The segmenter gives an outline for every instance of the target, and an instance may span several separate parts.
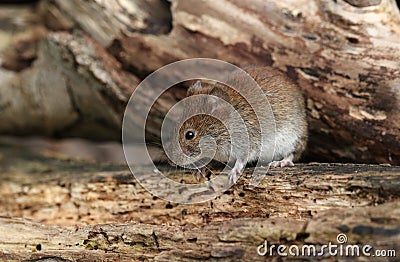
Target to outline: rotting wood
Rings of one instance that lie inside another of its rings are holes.
[[[0,159],[2,178],[0,185],[0,215],[28,218],[37,221],[54,224],[67,225],[86,223],[93,224],[109,222],[135,221],[148,224],[197,225],[234,218],[279,217],[307,220],[325,210],[336,208],[348,208],[372,206],[398,200],[400,196],[400,167],[346,164],[318,164],[298,165],[288,168],[269,170],[263,182],[257,188],[251,188],[248,183],[252,169],[246,169],[246,174],[242,176],[237,184],[216,199],[204,203],[189,205],[170,203],[153,196],[140,185],[125,166],[103,165],[49,158],[29,153],[22,157],[22,152],[17,149],[7,148]],[[196,183],[195,178],[189,173],[169,171],[169,178],[188,183]]]
[[[400,46],[399,11],[394,0],[370,1],[297,1],[246,1],[227,0],[219,1],[173,1],[171,5],[156,1],[97,1],[84,3],[72,1],[43,1],[40,5],[40,15],[50,30],[80,28],[88,37],[84,40],[77,34],[51,32],[43,41],[42,47],[52,46],[50,54],[65,56],[67,60],[43,59],[39,49],[38,62],[52,67],[39,67],[35,62],[26,70],[34,73],[22,73],[24,77],[12,71],[0,71],[4,80],[1,86],[3,102],[2,117],[13,116],[9,121],[18,122],[12,125],[1,125],[0,132],[26,134],[39,133],[56,136],[78,136],[117,140],[120,136],[120,124],[124,105],[138,81],[135,75],[142,77],[166,64],[185,58],[202,57],[218,58],[242,66],[248,64],[270,65],[286,73],[297,82],[305,93],[311,133],[309,147],[305,160],[400,164],[400,156],[400,124],[399,100],[400,78],[398,58]],[[151,118],[150,131],[157,135],[163,116],[171,104],[184,97],[184,90],[174,91],[155,107],[156,112]],[[49,97],[54,84],[58,89],[60,103],[51,103],[52,99],[46,99],[46,103],[39,102],[45,99],[32,94],[32,98],[19,99],[19,105],[9,101],[8,91],[27,93],[33,86]],[[83,116],[76,112],[74,104],[79,101],[76,96],[99,104],[98,109],[82,104],[77,106],[83,112]],[[75,52],[72,43],[89,47],[90,53]],[[41,79],[39,86],[19,85],[33,79]],[[33,123],[39,123],[38,119],[46,119],[46,128],[39,128]],[[54,76],[48,81],[39,75],[41,71]],[[59,73],[59,67],[70,68],[68,75]],[[36,109],[28,117],[20,114],[28,109]],[[74,83],[67,94],[65,81]],[[88,57],[97,60],[91,62],[81,58]],[[99,47],[91,48],[96,40]],[[112,82],[103,83],[104,78]],[[60,43],[54,39],[63,39]],[[56,112],[56,119],[51,112]],[[20,88],[9,88],[16,85]],[[45,106],[33,107],[38,104]]]
[[[125,260],[174,261],[185,261],[189,260],[204,261],[212,259],[220,261],[265,261],[266,257],[257,254],[257,248],[267,240],[269,245],[277,245],[281,244],[287,246],[286,253],[291,245],[298,245],[301,253],[303,245],[315,245],[318,253],[322,244],[328,244],[338,245],[337,234],[345,234],[348,240],[344,245],[359,245],[361,255],[351,257],[357,261],[365,261],[367,257],[361,253],[364,245],[370,245],[373,249],[369,251],[371,256],[376,249],[399,251],[400,230],[399,223],[400,201],[372,207],[359,207],[351,209],[344,209],[336,208],[324,211],[309,221],[303,221],[284,218],[266,218],[236,219],[220,222],[213,222],[197,226],[148,225],[135,223],[115,224],[103,224],[92,226],[78,226],[71,228],[48,225],[20,219],[0,217],[0,258],[9,260],[40,259],[52,256],[53,261],[100,260],[116,261]],[[335,261],[342,256],[330,256],[326,247],[324,256],[326,261]],[[315,261],[316,256],[302,256],[302,261]],[[275,248],[274,257],[278,255]],[[392,259],[388,257],[384,261]]]

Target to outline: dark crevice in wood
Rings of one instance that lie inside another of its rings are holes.
[[[345,1],[351,5],[362,8],[364,7],[375,6],[381,4],[381,1],[383,0],[343,0]]]

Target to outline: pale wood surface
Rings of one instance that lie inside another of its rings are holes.
[[[223,261],[244,261],[265,260],[256,254],[256,249],[265,239],[274,244],[311,244],[336,243],[337,234],[346,233],[350,244],[370,244],[376,249],[398,249],[400,237],[399,219],[400,209],[400,167],[370,165],[316,164],[300,165],[290,168],[281,168],[270,171],[259,187],[253,189],[248,186],[249,175],[244,175],[235,186],[214,200],[201,204],[181,205],[164,201],[153,196],[143,189],[124,166],[90,163],[41,155],[14,148],[2,148],[0,161],[2,181],[0,185],[0,258],[7,260],[35,259],[52,256],[73,260],[115,260],[186,261],[190,259],[206,260],[215,259]],[[180,180],[195,181],[191,174],[175,173],[170,175]],[[327,261],[337,261],[334,257]]]

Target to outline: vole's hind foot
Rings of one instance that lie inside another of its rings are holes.
[[[269,167],[273,167],[274,168],[279,167],[294,166],[293,159],[293,154],[290,154],[290,155],[279,161],[271,161],[273,162],[269,163]]]
[[[203,178],[206,178],[207,176],[207,171],[208,171],[206,167],[205,166],[201,168],[196,170],[192,173],[194,177],[195,177],[197,181],[199,181]]]

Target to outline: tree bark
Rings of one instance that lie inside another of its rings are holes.
[[[141,70],[151,71],[176,60],[194,57],[210,57],[222,59],[239,65],[254,64],[270,65],[285,72],[299,84],[306,96],[310,127],[309,158],[324,161],[338,161],[373,162],[399,164],[400,156],[399,95],[400,91],[399,52],[399,13],[395,1],[381,1],[366,8],[354,6],[343,1],[304,1],[293,4],[283,1],[256,2],[222,1],[217,4],[213,1],[174,1],[172,5],[173,29],[169,34],[160,36],[136,34],[132,35],[122,35],[111,48],[112,52],[120,57],[122,63]]]
[[[104,2],[58,1],[41,1],[40,14],[48,29],[70,31],[78,26],[84,33],[48,33],[39,46],[37,60],[20,73],[2,70],[0,91],[2,95],[1,111],[2,121],[0,132],[10,134],[29,134],[36,133],[57,136],[77,136],[106,139],[118,139],[123,110],[129,95],[137,84],[140,78],[170,62],[193,57],[209,57],[221,59],[242,66],[248,64],[268,65],[283,71],[296,81],[305,93],[310,126],[310,140],[306,160],[400,164],[399,97],[400,90],[399,55],[400,44],[399,11],[394,0],[370,1],[302,1],[294,3],[287,1],[251,1],[244,4],[240,1],[230,0],[218,1],[173,1],[171,6],[162,1],[110,1]],[[182,98],[185,94],[183,90],[176,93],[172,91],[165,101],[156,106],[150,130],[157,130],[170,104]]]
[[[0,87],[1,101],[1,119],[0,129],[3,134],[18,135],[25,135],[36,134],[59,137],[76,136],[98,139],[107,138],[116,140],[120,138],[119,132],[121,125],[124,108],[130,94],[138,83],[138,79],[130,74],[121,72],[119,63],[104,51],[104,49],[89,38],[78,34],[60,33],[56,34],[48,34],[45,39],[38,45],[37,58],[31,67],[27,68],[19,73],[1,70],[0,77],[3,81]]]
[[[190,259],[204,260],[217,259],[223,261],[264,261],[265,257],[257,255],[257,247],[267,240],[270,245],[296,245],[312,244],[319,245],[331,243],[337,244],[336,237],[340,232],[348,236],[348,244],[371,245],[374,249],[399,250],[400,230],[399,226],[400,198],[400,167],[369,165],[309,164],[270,171],[257,189],[248,187],[250,175],[245,174],[235,186],[219,197],[206,203],[191,205],[181,205],[167,202],[152,196],[137,183],[125,166],[100,165],[45,156],[18,148],[2,147],[0,161],[2,180],[0,184],[0,259],[5,260],[42,259],[53,256],[52,261],[75,260],[125,260],[186,261]],[[174,173],[170,177],[192,183],[194,179],[190,174]],[[304,261],[313,261],[315,257],[305,256]],[[337,257],[328,257],[327,261],[336,261]]]

